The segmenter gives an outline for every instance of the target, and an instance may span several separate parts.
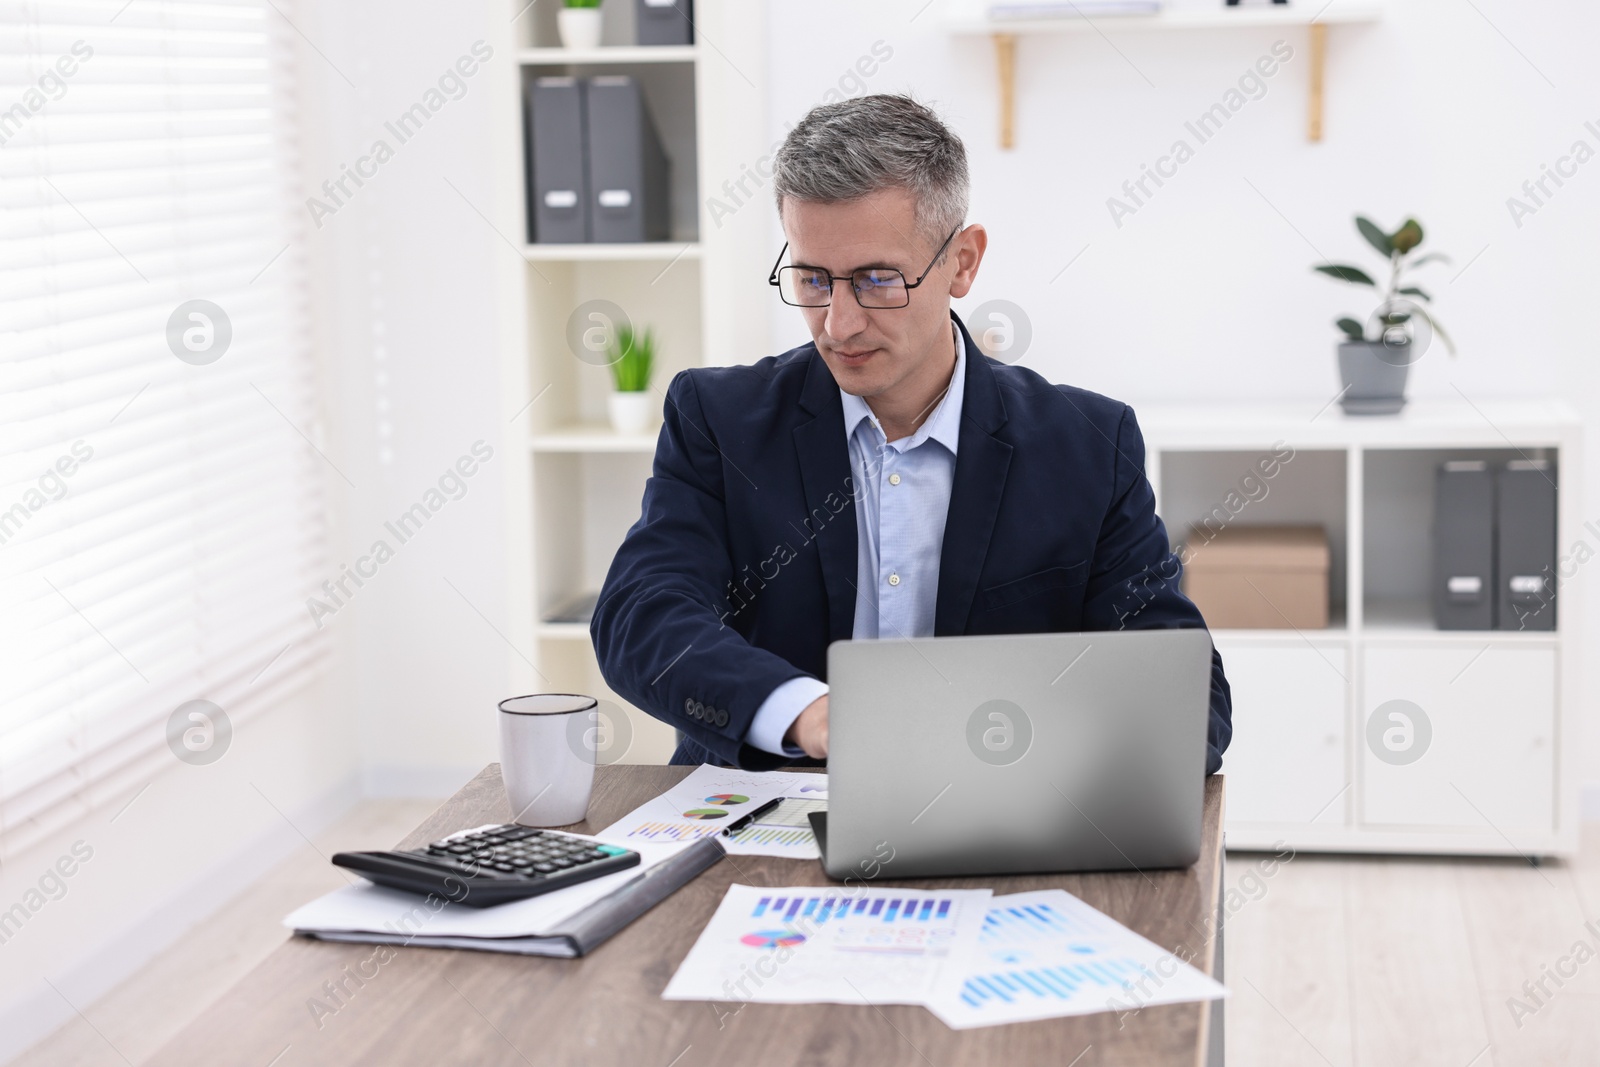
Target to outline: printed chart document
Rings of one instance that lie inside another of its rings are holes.
[[[781,1003],[924,1004],[942,987],[958,984],[969,969],[988,908],[991,890],[918,890],[871,887],[819,887],[761,888],[733,884],[664,992],[663,999]]]
[[[629,847],[641,842],[687,841],[714,834],[776,798],[789,798],[794,801],[724,840],[728,854],[772,856],[799,859],[818,859],[820,854],[805,812],[823,807],[828,795],[827,775],[785,771],[755,772],[701,765],[677,785],[607,827],[599,836]]]
[[[951,1028],[960,1029],[1106,1011],[1126,1012],[1154,1005],[1225,998],[1226,987],[1063,890],[1047,890],[991,898],[978,938],[978,949],[960,980],[946,985],[926,1005]]]

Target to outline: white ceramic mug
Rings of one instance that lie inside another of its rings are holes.
[[[583,742],[597,715],[597,701],[592,697],[574,694],[537,694],[510,698],[499,703],[501,768],[514,823],[540,827],[563,826],[581,821],[585,817],[592,789],[595,763],[595,748]]]

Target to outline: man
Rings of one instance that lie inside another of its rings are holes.
[[[590,626],[602,673],[615,692],[682,732],[672,763],[708,762],[759,769],[826,760],[828,748],[827,646],[841,639],[1205,626],[1198,609],[1177,589],[1178,568],[1143,471],[1143,438],[1127,405],[985,358],[949,305],[971,289],[988,242],[982,225],[964,225],[969,183],[964,148],[932,111],[905,96],[873,95],[815,108],[791,131],[776,157],[774,185],[789,258],[770,278],[783,302],[799,307],[814,342],[749,366],[689,370],[674,378],[641,514],[612,563]],[[1230,689],[1214,652],[1206,773],[1217,771],[1231,734]]]

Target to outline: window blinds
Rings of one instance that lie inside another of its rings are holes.
[[[234,723],[280,701],[312,675],[319,650],[303,599],[323,579],[322,460],[308,442],[317,440],[301,258],[293,243],[296,158],[284,75],[292,52],[286,0],[0,2],[0,843],[11,852],[96,807],[125,802],[177,756],[168,743],[168,719],[186,701],[209,699]]]

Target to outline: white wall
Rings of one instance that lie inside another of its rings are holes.
[[[294,68],[304,178],[295,193],[308,198],[383,138],[396,150],[378,173],[318,226],[307,210],[300,249],[310,268],[309,310],[320,375],[320,418],[307,431],[329,458],[323,495],[330,524],[330,581],[383,538],[395,553],[314,635],[326,652],[323,677],[309,690],[239,727],[224,760],[203,768],[155,758],[148,786],[126,810],[103,809],[23,854],[6,854],[0,872],[0,910],[18,902],[80,839],[94,854],[0,951],[0,1063],[66,1021],[191,927],[349,808],[362,791],[445,796],[495,756],[494,702],[536,684],[496,631],[508,633],[505,427],[520,402],[502,408],[499,311],[506,305],[504,258],[518,255],[474,209],[494,213],[496,179],[515,181],[521,149],[491,137],[493,107],[517,106],[506,4],[395,4],[359,1],[287,7],[299,53]],[[480,39],[495,52],[453,99],[404,145],[382,126],[415,103]],[[385,530],[481,439],[495,452],[407,544]],[[310,588],[283,591],[298,602],[320,592]],[[508,153],[509,166],[487,163]]]
[[[507,4],[404,4],[354,0],[305,10],[300,26],[328,58],[312,55],[301,76],[317,89],[304,118],[317,158],[308,161],[304,197],[320,196],[319,183],[367,155],[381,138],[395,155],[310,235],[311,252],[320,266],[317,310],[334,375],[330,388],[338,462],[350,479],[344,540],[331,550],[336,563],[352,563],[382,539],[396,552],[327,625],[352,635],[351,669],[366,787],[377,793],[446,795],[496,756],[495,702],[536,687],[531,670],[508,646],[506,474],[518,457],[508,454],[502,435],[519,405],[502,397],[499,314],[511,296],[500,290],[523,237],[496,215],[496,181],[518,179],[521,147],[496,141],[496,108],[516,107],[516,78]],[[420,500],[480,440],[495,454],[404,544],[384,527]],[[477,45],[493,52],[419,131],[403,144],[386,126],[437,86],[439,78]]]
[[[350,808],[360,796],[360,756],[348,653],[355,634],[330,628],[315,637],[323,647],[315,678],[235,723],[230,746],[218,762],[198,767],[176,761],[164,746],[119,775],[127,788],[115,799],[21,852],[0,849],[0,912],[20,902],[33,911],[20,928],[8,927],[0,939],[0,1064],[62,1025],[276,865]],[[339,447],[328,442],[330,424],[341,422],[337,405],[327,403],[328,349],[315,344],[324,403],[307,433],[338,457]],[[342,537],[346,501],[340,476],[324,465],[320,490],[331,536]],[[299,601],[313,591],[284,589],[284,597]],[[294,516],[262,515],[262,522],[278,522]],[[312,291],[312,304],[321,307],[321,294]]]
[[[1565,396],[1594,427],[1600,380],[1591,308],[1600,277],[1592,243],[1600,228],[1600,160],[1589,162],[1519,228],[1505,202],[1581,139],[1600,152],[1600,72],[1587,52],[1600,31],[1600,8],[1573,0],[1531,6],[1500,0],[1394,0],[1383,23],[1333,27],[1329,34],[1324,142],[1305,140],[1308,47],[1304,30],[1119,31],[1111,18],[1096,20],[1104,32],[1021,38],[1017,48],[1016,148],[998,149],[996,61],[988,37],[953,37],[940,23],[944,0],[864,4],[816,0],[771,8],[770,107],[774,137],[817,102],[880,40],[894,52],[864,84],[868,92],[910,91],[939,110],[965,139],[973,175],[972,219],[987,226],[991,243],[976,288],[957,310],[997,297],[1013,301],[1029,314],[1035,336],[1024,362],[1048,377],[1139,402],[1305,399],[1309,415],[1337,393],[1334,317],[1370,310],[1360,291],[1311,272],[1323,258],[1369,264],[1375,257],[1352,228],[1357,211],[1390,228],[1414,213],[1428,230],[1427,246],[1453,253],[1456,265],[1426,268],[1439,316],[1462,350],[1453,362],[1437,345],[1414,367],[1413,397]],[[1211,141],[1201,144],[1183,127],[1221,97],[1279,39],[1296,53]],[[1106,203],[1182,137],[1197,151],[1137,212],[1115,224]],[[1587,448],[1586,514],[1600,518],[1600,466],[1592,433]],[[808,340],[797,314],[774,309],[777,348]],[[1587,783],[1600,788],[1600,739],[1591,728],[1582,763]],[[1579,573],[1588,604],[1596,604],[1598,563]],[[1221,6],[1220,0],[1173,0],[1175,6]]]
[[[727,61],[768,52],[771,141],[829,90],[863,91],[848,71],[881,40],[894,54],[863,82],[866,91],[911,91],[938,107],[966,138],[975,177],[972,217],[990,228],[990,255],[967,306],[999,296],[1027,309],[1036,337],[1025,362],[1050,377],[1140,401],[1305,398],[1313,410],[1335,393],[1333,316],[1362,309],[1360,294],[1310,273],[1321,257],[1366,259],[1349,217],[1360,210],[1389,225],[1414,212],[1458,265],[1435,272],[1438,311],[1463,348],[1454,362],[1434,349],[1415,369],[1414,396],[1565,395],[1593,422],[1600,374],[1587,312],[1600,275],[1591,246],[1600,224],[1600,161],[1587,164],[1537,213],[1515,226],[1505,201],[1581,137],[1599,149],[1600,72],[1585,53],[1600,29],[1600,11],[1572,0],[1534,10],[1502,0],[1396,0],[1385,23],[1331,30],[1325,143],[1306,143],[1304,34],[1239,31],[1086,34],[1019,42],[1017,148],[997,149],[994,56],[987,38],[954,38],[940,26],[941,2],[771,4],[767,42],[717,42]],[[173,928],[175,886],[229,887],[218,871],[236,840],[270,841],[277,855],[300,839],[251,787],[254,782],[305,831],[350,798],[358,762],[370,790],[443,794],[495,756],[493,702],[539,683],[499,635],[524,636],[526,621],[510,618],[510,549],[522,519],[505,506],[514,470],[502,436],[514,410],[496,353],[519,338],[505,327],[507,261],[522,238],[497,211],[520,150],[497,136],[516,97],[506,4],[403,4],[348,0],[299,8],[305,195],[359,156],[478,39],[496,54],[339,212],[307,230],[328,453],[352,484],[329,475],[335,564],[352,562],[381,537],[398,551],[327,625],[335,671],[313,695],[241,729],[228,762],[213,768],[170,767],[113,826],[107,811],[0,870],[0,907],[13,900],[78,836],[97,848],[68,890],[4,947],[0,1029],[15,1036],[66,1010],[39,976],[86,1000],[116,976],[103,961],[136,961]],[[1137,213],[1116,227],[1105,205],[1281,37],[1297,56]],[[480,438],[497,453],[405,546],[383,530]],[[806,339],[797,316],[774,308],[772,352]],[[1591,439],[1586,514],[1600,518],[1600,469]],[[1600,787],[1600,745],[1589,743],[1585,778]],[[202,845],[168,854],[179,825]],[[1578,575],[1597,605],[1595,566]]]
[[[1025,362],[1048,375],[1139,403],[1166,400],[1305,398],[1313,411],[1336,393],[1332,317],[1364,310],[1360,293],[1310,272],[1321,256],[1368,262],[1349,216],[1360,210],[1389,225],[1414,212],[1429,229],[1429,244],[1457,257],[1431,277],[1440,315],[1463,348],[1454,362],[1436,348],[1415,368],[1414,396],[1565,395],[1593,415],[1594,345],[1579,321],[1598,269],[1581,244],[1600,216],[1600,162],[1587,167],[1519,230],[1504,201],[1582,136],[1600,78],[1580,53],[1600,15],[1572,1],[1539,19],[1502,0],[1463,6],[1450,0],[1399,0],[1384,23],[1331,29],[1325,143],[1305,142],[1306,48],[1303,31],[1119,32],[1030,39],[1019,42],[1017,148],[997,149],[995,62],[988,38],[951,36],[940,23],[943,0],[867,5],[825,0],[805,5],[770,4],[768,42],[718,41],[719,60],[768,70],[770,142],[829,91],[911,91],[936,105],[965,136],[974,172],[973,218],[990,227],[992,251],[966,308],[994,296],[1018,302],[1032,318],[1036,341]],[[505,3],[394,6],[351,0],[303,12],[299,24],[323,52],[301,71],[318,96],[305,115],[316,152],[304,193],[354,159],[474,41],[486,40],[497,56],[311,240],[323,339],[332,360],[334,453],[354,483],[338,562],[351,562],[476,439],[490,441],[498,456],[328,624],[348,631],[367,785],[384,791],[439,792],[494,757],[493,702],[540,682],[500,637],[527,633],[511,609],[508,544],[522,517],[507,509],[505,476],[517,476],[499,437],[517,406],[505,397],[495,346],[521,343],[503,319],[519,232],[497,213],[496,184],[519,171],[518,148],[499,137],[516,94]],[[1282,38],[1296,56],[1137,213],[1115,226],[1105,203]],[[797,316],[774,307],[772,352],[806,339]],[[849,73],[879,40],[894,53],[863,81]],[[1589,747],[1584,776],[1600,785],[1600,751]],[[1589,512],[1600,517],[1600,485],[1588,485]],[[705,175],[708,194],[734,175]]]
[[[1390,226],[1414,212],[1457,264],[1429,269],[1440,315],[1463,349],[1453,362],[1436,346],[1414,370],[1413,396],[1482,397],[1560,393],[1594,416],[1595,346],[1581,319],[1598,271],[1582,240],[1600,222],[1600,161],[1585,168],[1518,229],[1504,201],[1583,136],[1600,149],[1600,137],[1584,130],[1599,75],[1579,50],[1600,26],[1600,13],[1571,0],[1537,17],[1506,1],[1396,0],[1385,22],[1330,30],[1325,142],[1305,141],[1307,51],[1304,31],[1117,32],[1023,39],[1018,46],[1017,147],[997,148],[995,57],[987,37],[954,37],[941,25],[942,0],[861,5],[824,0],[805,5],[770,4],[768,42],[717,42],[721,61],[768,69],[770,142],[829,91],[911,91],[938,107],[965,137],[974,172],[973,218],[990,228],[990,256],[964,309],[998,296],[1023,306],[1036,336],[1025,362],[1049,376],[1138,402],[1300,397],[1314,410],[1336,393],[1333,317],[1366,310],[1361,293],[1310,272],[1322,257],[1371,262],[1350,221],[1359,210]],[[340,561],[351,561],[473,441],[484,437],[498,450],[485,475],[512,471],[496,437],[512,413],[495,363],[508,243],[445,183],[446,178],[515,243],[514,223],[495,216],[495,184],[518,167],[515,150],[496,137],[515,98],[503,3],[389,6],[355,0],[307,11],[302,27],[359,88],[353,89],[320,60],[305,70],[323,96],[307,116],[328,173],[357,155],[474,40],[488,40],[498,55],[312,241],[326,268],[318,292],[338,375],[335,424],[341,463],[355,483]],[[492,702],[538,680],[493,630],[516,636],[507,590],[507,533],[521,517],[507,512],[503,487],[479,476],[329,624],[352,631],[367,783],[392,792],[444,787],[494,756]],[[1188,132],[1183,129],[1281,38],[1296,56],[1138,212],[1115,225],[1105,202]],[[806,340],[797,315],[774,307],[772,352]],[[880,40],[893,54],[864,79],[851,72]],[[1600,514],[1600,465],[1591,460],[1587,514]],[[1584,777],[1600,786],[1600,746],[1588,746]],[[1598,603],[1592,566],[1577,578]],[[493,623],[494,630],[445,583],[446,577]],[[714,192],[729,175],[705,175],[704,193]],[[509,165],[489,174],[482,163],[496,154]],[[374,360],[380,325],[385,361]]]
[[[328,710],[337,707],[332,676],[272,710],[236,727],[227,753],[216,763],[199,767],[180,763],[163,749],[147,762],[147,777],[129,787],[124,797],[22,853],[6,855],[0,871],[0,912],[22,902],[34,913],[0,943],[0,1064],[66,1022],[283,859],[350,807],[358,797],[353,721]]]

